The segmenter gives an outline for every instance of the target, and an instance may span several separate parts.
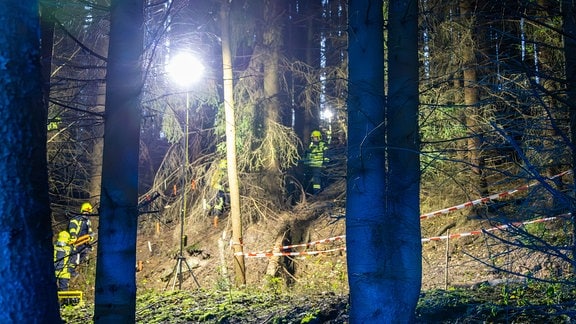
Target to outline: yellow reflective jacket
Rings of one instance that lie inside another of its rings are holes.
[[[57,241],[54,247],[54,258],[55,274],[57,278],[67,279],[71,279],[71,274],[75,265],[72,261],[75,257],[73,248],[65,242]]]
[[[308,149],[306,159],[306,165],[313,167],[322,167],[324,163],[330,160],[325,156],[325,152],[328,148],[324,141],[320,141],[316,143],[311,142]]]

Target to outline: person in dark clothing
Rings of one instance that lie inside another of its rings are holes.
[[[68,227],[68,231],[70,234],[70,238],[80,256],[80,262],[88,261],[89,257],[88,255],[92,250],[91,242],[93,241],[94,235],[90,219],[87,217],[92,213],[93,209],[91,203],[85,202],[81,207],[80,214],[75,215],[70,221]]]

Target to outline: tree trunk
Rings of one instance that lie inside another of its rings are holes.
[[[391,264],[387,270],[388,289],[392,292],[399,291],[401,295],[390,298],[390,303],[396,299],[397,305],[393,308],[397,315],[389,318],[390,321],[413,322],[416,306],[420,293],[422,273],[420,215],[420,143],[418,123],[419,89],[418,38],[418,1],[391,0],[389,4],[388,25],[388,97],[386,117],[387,131],[386,138],[387,169],[386,182],[385,236],[388,240],[384,245],[388,260],[398,260]]]
[[[39,8],[37,1],[2,0],[0,4],[0,72],[2,76],[0,80],[0,157],[0,230],[0,295],[0,323],[60,323],[53,258],[46,152],[47,114],[43,104],[40,44]]]
[[[306,22],[306,31],[305,62],[314,69],[321,70],[321,65],[322,55],[319,44],[320,42],[320,37],[315,38],[314,35],[319,35],[323,32],[317,22],[319,17],[319,14],[322,10],[322,4],[321,0],[307,0],[304,11]],[[311,93],[310,96],[311,100],[306,102],[306,109],[303,141],[306,148],[310,143],[310,134],[314,129],[318,129],[320,124],[320,93]]]
[[[386,106],[384,95],[383,2],[379,1],[350,2],[349,13],[349,70],[348,125],[349,133],[346,226],[350,296],[350,321],[354,323],[408,323],[413,321],[420,288],[421,269],[419,211],[419,175],[417,109],[418,98],[417,23],[417,3],[413,1],[394,1],[390,3],[389,26],[390,90],[391,102]]]
[[[112,0],[111,5],[111,19],[107,75],[105,128],[103,158],[98,252],[97,256],[94,321],[102,323],[120,322],[125,323],[134,323],[136,306],[136,285],[135,276],[137,225],[138,221],[138,170],[140,119],[140,98],[143,85],[141,56],[143,48],[143,2],[139,0]]]
[[[240,204],[239,184],[237,171],[236,142],[236,131],[234,111],[233,84],[233,71],[230,46],[229,25],[229,1],[223,0],[221,6],[222,40],[223,74],[224,106],[225,111],[227,167],[230,196],[230,212],[232,224],[232,248],[234,252],[234,261],[235,283],[238,288],[246,284],[245,267],[243,252],[243,231]]]
[[[576,85],[576,6],[573,0],[562,0],[562,7],[564,42],[565,72],[566,78],[566,102],[570,104],[569,108],[572,149],[572,172],[576,175]],[[574,204],[569,208],[572,216],[572,226],[573,230],[572,237],[572,272],[576,274],[576,225],[576,212]],[[573,187],[572,191],[576,191],[576,188]]]
[[[282,26],[280,7],[280,2],[273,0],[266,0],[264,6],[264,24],[265,28],[263,32],[263,47],[265,52],[263,76],[263,92],[265,103],[265,128],[269,138],[273,138],[272,133],[278,130],[277,124],[281,124],[280,83],[280,73],[279,69],[280,47],[283,41]],[[272,204],[278,206],[281,204],[283,192],[281,168],[278,155],[276,151],[275,142],[269,140],[266,148],[267,161],[263,167],[264,169],[261,185],[273,200]]]
[[[41,53],[43,88],[43,97],[44,109],[48,112],[49,105],[50,85],[50,81],[52,69],[52,61],[53,51],[55,16],[54,18],[55,4],[49,2],[41,3]]]
[[[479,96],[477,82],[477,63],[476,56],[477,42],[475,42],[475,18],[472,11],[474,7],[474,0],[462,0],[460,3],[460,12],[462,20],[467,27],[467,33],[463,37],[461,44],[462,48],[463,62],[463,81],[465,112],[465,120],[468,133],[468,143],[467,147],[468,157],[472,173],[471,179],[475,190],[477,190],[480,196],[486,196],[488,193],[486,180],[484,174],[484,159],[482,153],[481,128],[480,111],[478,106]]]

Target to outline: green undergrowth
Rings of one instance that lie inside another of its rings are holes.
[[[307,323],[348,323],[348,296],[344,294],[322,293],[304,295],[300,294],[277,293],[247,288],[243,290],[191,290],[160,292],[144,292],[137,299],[136,323],[143,323]],[[482,284],[469,288],[453,288],[445,290],[433,290],[422,292],[416,310],[416,323],[576,323],[576,285],[569,283],[546,283],[534,281],[528,281],[521,283],[508,283],[496,285]],[[62,316],[66,323],[88,323],[92,321],[93,307],[88,304],[83,306],[67,306],[62,308]]]
[[[174,291],[158,293],[150,292],[143,294],[137,298],[137,304],[136,319],[137,323],[284,323],[346,323],[342,316],[347,314],[347,296],[340,296],[329,293],[313,296],[268,293],[255,291],[240,291],[236,290],[224,291],[192,290],[194,291]],[[91,321],[93,309],[90,305],[62,307],[62,316],[66,323],[86,323]]]
[[[493,286],[486,284],[482,284],[472,289],[461,288],[444,290],[433,290],[422,293],[417,308],[417,318],[422,322],[433,323],[576,323],[576,285],[568,283],[552,283],[533,281],[523,283],[501,284]]]

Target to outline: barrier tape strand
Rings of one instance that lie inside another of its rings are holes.
[[[464,237],[469,236],[482,234],[486,232],[490,232],[498,230],[503,230],[512,227],[518,227],[524,225],[536,223],[540,223],[550,221],[561,218],[565,218],[571,216],[571,212],[566,214],[558,215],[558,216],[542,218],[523,222],[515,222],[501,225],[486,229],[478,230],[467,232],[434,237],[424,238],[421,240],[422,242],[439,241],[447,239],[451,239]]]
[[[514,189],[502,192],[485,197],[470,201],[461,204],[446,208],[436,211],[423,214],[420,217],[421,220],[427,219],[438,216],[451,213],[458,210],[489,202],[493,200],[497,200],[505,197],[513,195],[519,192],[527,190],[530,188],[540,184],[540,182],[536,181],[533,183],[521,186]],[[571,170],[568,170],[547,179],[551,180],[560,177],[567,174],[571,173]]]

